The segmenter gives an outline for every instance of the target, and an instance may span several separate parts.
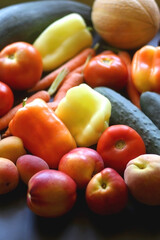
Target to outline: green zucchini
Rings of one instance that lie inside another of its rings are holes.
[[[53,0],[51,1],[35,1],[22,3],[13,5],[0,9],[0,50],[7,45],[13,42],[20,41],[25,41],[31,43],[35,42],[34,41],[44,29],[54,21],[70,13],[74,12],[78,13],[83,17],[86,22],[87,26],[92,26],[91,19],[91,7],[85,4],[79,3],[80,2],[68,1]]]
[[[31,2],[32,0],[5,0],[2,1],[0,0],[0,8],[2,8],[15,4],[26,2]],[[34,0],[32,1],[38,1],[38,0]],[[41,1],[46,1],[44,0],[40,0]],[[49,1],[54,1],[52,0],[51,0]]]
[[[113,90],[106,87],[98,87],[94,89],[109,99],[111,103],[112,107],[111,115],[110,120],[110,125],[120,124],[124,124],[129,126],[136,130],[139,133],[143,140],[145,144],[147,153],[157,154],[160,155],[160,131],[152,121],[138,108],[127,99],[125,97],[118,93]]]
[[[142,93],[140,97],[140,103],[141,109],[153,122],[160,130],[160,94],[153,92],[148,91],[143,93]]]
[[[19,3],[25,2],[38,1],[39,0],[35,0],[0,0],[0,8],[3,8],[7,6]],[[76,1],[81,2],[86,4],[90,6],[92,6],[93,2],[93,0],[73,0]],[[47,1],[45,0],[40,0],[39,1]],[[53,1],[55,0],[51,0],[49,1]],[[69,0],[65,0],[67,1]]]

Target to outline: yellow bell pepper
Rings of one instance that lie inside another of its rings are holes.
[[[55,111],[56,114],[68,128],[72,135],[75,139],[77,146],[81,146],[88,147],[92,145],[96,144],[103,131],[107,128],[109,124],[109,120],[111,113],[111,104],[109,100],[86,84],[83,83],[78,86],[72,88],[68,91],[66,95],[61,101]]]
[[[73,57],[82,50],[87,47],[91,47],[93,39],[92,35],[88,29],[84,20],[82,16],[76,13],[72,13],[54,22],[45,29],[34,42],[33,45],[40,53],[42,57],[43,63],[43,67],[44,71],[49,71],[54,69],[58,67],[65,62]]]

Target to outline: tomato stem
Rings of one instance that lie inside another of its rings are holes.
[[[124,140],[118,140],[115,145],[116,148],[119,149],[123,149],[125,146],[126,145]]]
[[[103,185],[101,185],[103,189],[105,189],[107,185],[104,181],[102,184]]]
[[[9,59],[14,59],[15,58],[15,54],[11,54],[9,55],[8,56]]]
[[[103,63],[108,65],[109,66],[112,64],[113,60],[114,59],[107,58],[107,57],[103,59],[102,60]]]

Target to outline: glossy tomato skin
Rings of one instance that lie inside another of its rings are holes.
[[[7,113],[12,107],[14,102],[14,96],[12,91],[10,87],[4,83],[2,82],[0,82],[0,117],[1,117]]]
[[[132,128],[126,125],[112,125],[105,130],[99,139],[98,143],[97,144],[97,150],[103,159],[105,167],[110,167],[114,169],[121,175],[123,175],[125,169],[128,162],[132,159],[139,156],[139,155],[144,154],[146,153],[146,149],[143,140],[139,134]]]
[[[126,64],[121,59],[119,56],[109,51],[109,52],[106,51],[92,58],[87,64],[84,70],[84,77],[85,81],[88,85],[92,87],[105,86],[113,89],[117,91],[121,90],[125,87],[127,83],[128,73]]]
[[[43,69],[42,58],[40,54],[31,44],[24,42],[16,42],[6,46],[6,47],[1,50],[0,55],[0,81],[1,81],[5,83],[13,89],[18,90],[26,90],[33,87],[40,79]]]

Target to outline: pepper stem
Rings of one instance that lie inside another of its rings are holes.
[[[100,46],[100,43],[98,41],[93,47],[93,48],[96,52],[97,50]]]
[[[52,83],[49,89],[48,90],[49,95],[52,96],[57,90],[60,84],[68,73],[69,73],[69,70],[67,68],[63,68],[65,69],[62,69],[55,79]]]
[[[27,97],[23,99],[22,103],[22,107],[24,107],[25,106],[27,101]]]

